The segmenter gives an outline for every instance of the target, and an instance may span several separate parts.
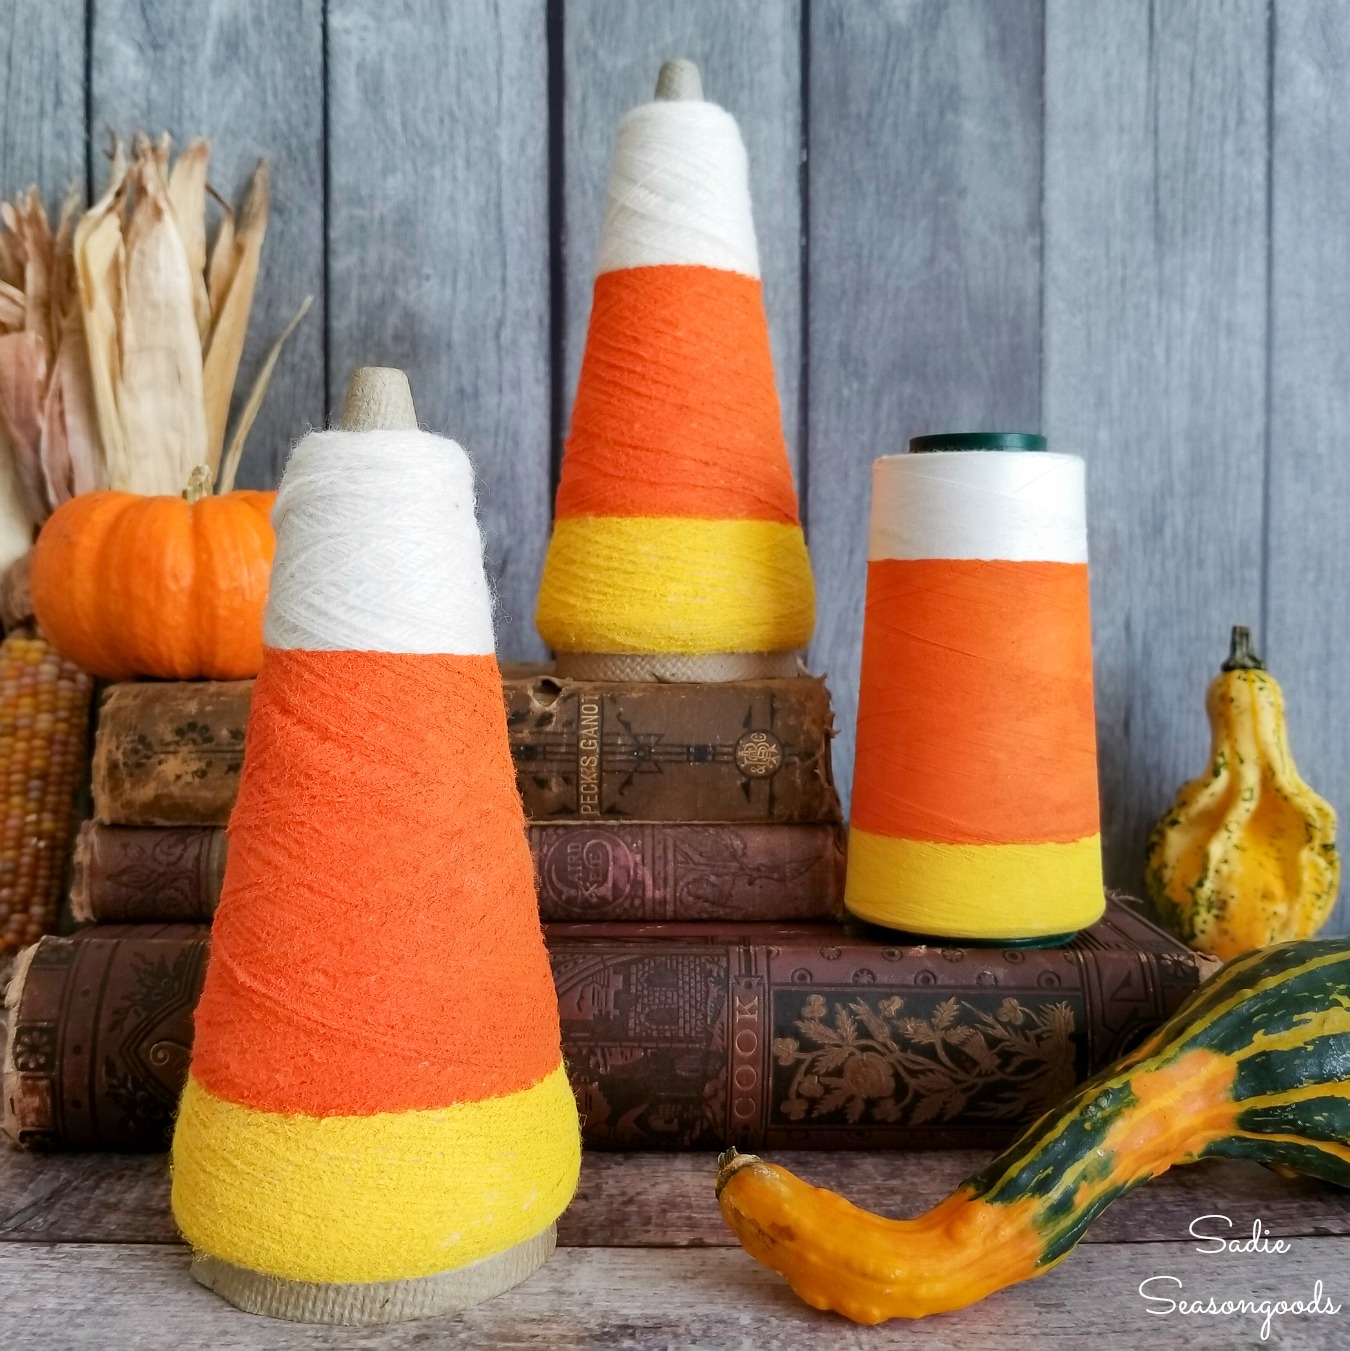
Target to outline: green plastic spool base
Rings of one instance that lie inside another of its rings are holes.
[[[1045,452],[1049,443],[1043,435],[1020,432],[956,432],[924,435],[912,438],[909,443],[910,453],[950,451],[994,451]]]
[[[1078,931],[1033,938],[970,938],[920,933],[913,931],[889,928],[849,915],[846,927],[856,930],[859,934],[880,939],[899,940],[905,945],[935,945],[989,949],[1045,949],[1061,947],[1076,937]]]

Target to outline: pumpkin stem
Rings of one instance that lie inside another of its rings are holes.
[[[212,494],[214,476],[209,465],[202,464],[193,469],[182,495],[189,504],[195,503],[202,498]]]
[[[1232,627],[1230,653],[1220,670],[1227,672],[1238,670],[1265,670],[1265,665],[1252,649],[1249,627],[1237,625]]]

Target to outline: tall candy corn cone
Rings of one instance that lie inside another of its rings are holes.
[[[243,1309],[304,1321],[372,1324],[460,1309],[514,1285],[552,1253],[555,1220],[573,1194],[579,1167],[579,1123],[561,1061],[556,1001],[538,922],[532,870],[509,754],[469,463],[457,444],[419,431],[402,373],[362,370],[352,379],[344,422],[351,430],[311,434],[293,452],[276,501],[277,548],[225,880],[172,1152],[174,1216],[194,1250],[193,1275]]]
[[[810,638],[814,622],[812,578],[781,426],[752,220],[745,149],[732,115],[703,99],[695,66],[674,61],[663,68],[655,101],[631,111],[620,124],[601,234],[591,317],[537,610],[538,631],[556,652],[559,672],[585,678],[730,679],[796,672],[795,654]]]

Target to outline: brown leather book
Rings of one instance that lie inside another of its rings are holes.
[[[837,822],[806,825],[634,823],[620,822],[531,823],[527,831],[535,862],[541,917],[546,921],[812,920],[841,918],[844,871],[844,831]],[[84,822],[75,847],[70,890],[72,914],[77,922],[154,923],[210,921],[219,897],[226,859],[226,833],[220,827],[126,827]]]
[[[580,683],[558,678],[541,668],[507,667],[503,671],[509,738],[526,815],[535,820],[807,823],[842,819],[829,760],[834,717],[824,682],[812,676],[717,684]],[[102,696],[92,766],[95,817],[106,825],[225,825],[238,788],[252,682],[144,682],[112,684]]]
[[[1177,1008],[1202,977],[1203,962],[1125,904],[1113,899],[1103,920],[1058,950],[904,945],[896,935],[854,932],[841,925],[560,924],[545,927],[561,1012],[563,1049],[589,1146],[620,1149],[917,1147],[996,1144],[1045,1109],[1080,1079],[1118,1057]],[[99,926],[71,938],[45,937],[20,960],[9,993],[10,1025],[4,1064],[4,1131],[22,1146],[150,1151],[164,1148],[189,1059],[193,1008],[204,973],[208,930],[198,926]]]

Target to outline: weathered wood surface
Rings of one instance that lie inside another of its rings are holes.
[[[1267,0],[1157,6],[1142,0],[1099,6],[1049,0],[1046,25],[1045,186],[1045,428],[1054,449],[1082,454],[1088,461],[1098,720],[1108,883],[1139,888],[1145,836],[1181,782],[1202,769],[1208,742],[1203,691],[1227,653],[1229,627],[1260,620],[1266,328],[1266,188]]]
[[[236,384],[230,427],[266,354],[305,295],[314,295],[314,305],[289,341],[249,440],[238,478],[240,487],[274,487],[292,443],[310,427],[325,420],[324,347],[323,0],[221,0],[186,5],[177,0],[101,0],[90,9],[90,104],[94,191],[102,190],[108,135],[170,131],[179,147],[199,134],[213,142],[210,183],[237,208],[257,161],[266,156],[272,165],[272,207],[247,343]],[[29,13],[43,8],[28,1]]]
[[[870,469],[874,457],[905,450],[910,436],[927,432],[990,428],[1037,429],[1040,420],[1041,6],[1038,0],[971,0],[955,6],[916,0],[815,0],[810,9],[807,522],[817,581],[818,619],[811,665],[830,676],[842,735],[835,747],[836,773],[845,794],[850,786],[865,581]]]
[[[1350,418],[1350,234],[1340,223],[1350,219],[1350,176],[1345,171],[1350,128],[1350,8],[1338,0],[1281,0],[1274,13],[1272,168],[1269,465],[1269,489],[1264,627],[1268,663],[1286,689],[1293,751],[1306,778],[1338,807],[1342,822],[1350,820],[1350,606],[1350,552],[1345,547],[1345,522],[1350,503],[1350,455],[1346,451]],[[1331,927],[1343,932],[1350,924],[1345,891]]]
[[[74,1155],[29,1155],[6,1149],[0,1155],[0,1242],[83,1243],[168,1243],[177,1241],[168,1203],[168,1175],[164,1156]],[[1350,1193],[1307,1180],[1285,1180],[1254,1164],[1215,1161],[1175,1170],[1113,1205],[1089,1231],[1086,1243],[1160,1242],[1183,1239],[1192,1220],[1203,1214],[1224,1214],[1234,1221],[1234,1234],[1247,1233],[1256,1217],[1277,1236],[1350,1235]],[[559,1222],[559,1245],[566,1247],[672,1247],[731,1246],[735,1242],[721,1219],[711,1188],[716,1166],[712,1154],[587,1154],[578,1194]],[[973,1150],[927,1153],[778,1153],[771,1156],[813,1183],[839,1191],[859,1205],[898,1218],[913,1215],[937,1202],[989,1157]]]
[[[627,110],[652,98],[656,74],[664,60],[686,56],[699,66],[706,98],[729,109],[738,120],[748,151],[754,214],[776,374],[787,439],[795,458],[798,449],[802,340],[802,209],[800,183],[802,158],[800,0],[780,0],[730,6],[722,0],[664,0],[658,4],[633,4],[628,0],[568,0],[564,5],[563,126],[565,314],[559,375],[565,380],[565,411],[572,406],[589,317],[595,253],[617,123]]]
[[[422,425],[458,439],[474,463],[490,581],[496,598],[498,652],[508,660],[543,654],[533,627],[534,598],[551,516],[548,183],[548,73],[545,0],[405,0],[372,6],[364,0],[328,0],[330,405],[336,407],[351,367],[377,363],[407,370]]]
[[[1190,1244],[1109,1245],[1080,1249],[1042,1278],[1008,1289],[969,1309],[916,1323],[869,1329],[805,1306],[778,1277],[738,1250],[565,1249],[514,1291],[458,1316],[362,1330],[282,1324],[239,1312],[191,1280],[185,1249],[122,1245],[0,1245],[0,1297],[9,1351],[62,1351],[66,1348],[136,1346],[137,1351],[289,1347],[436,1348],[688,1347],[735,1351],[866,1351],[899,1345],[954,1349],[994,1345],[1012,1351],[1041,1351],[1045,1348],[1131,1348],[1343,1348],[1350,1333],[1350,1239],[1296,1240],[1284,1255],[1197,1255]],[[1184,1284],[1149,1286],[1154,1294],[1217,1299],[1310,1298],[1318,1280],[1340,1311],[1334,1315],[1275,1317],[1268,1342],[1259,1341],[1262,1317],[1154,1316],[1138,1288],[1143,1281],[1170,1274]]]

